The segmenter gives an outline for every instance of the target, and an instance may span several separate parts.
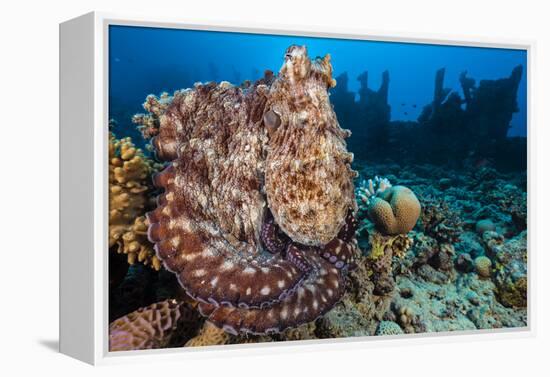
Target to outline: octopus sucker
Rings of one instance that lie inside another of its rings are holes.
[[[227,82],[196,84],[194,88],[175,92],[166,102],[152,145],[158,158],[168,162],[167,167],[153,178],[154,185],[163,191],[158,197],[157,208],[147,214],[149,240],[154,243],[157,255],[167,269],[177,275],[180,284],[189,296],[198,300],[200,313],[211,322],[230,333],[273,333],[311,321],[329,311],[343,295],[347,268],[352,263],[356,251],[354,215],[356,211],[351,163],[353,156],[347,152],[345,139],[348,133],[341,129],[329,100],[328,89],[335,85],[329,55],[311,60],[304,46],[290,46],[277,76],[267,70],[265,76],[252,85],[235,86]]]

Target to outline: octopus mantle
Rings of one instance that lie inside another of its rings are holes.
[[[211,322],[231,333],[245,332],[257,334],[273,333],[311,321],[330,310],[341,297],[345,287],[345,274],[356,252],[353,179],[355,174],[350,167],[352,155],[346,151],[345,139],[350,132],[340,129],[326,90],[334,85],[329,55],[310,61],[305,47],[291,46],[286,51],[284,63],[277,77],[270,73],[252,85],[237,87],[226,82],[198,84],[194,88],[176,92],[162,114],[153,144],[158,157],[171,163],[154,178],[155,185],[165,191],[159,196],[157,208],[148,214],[149,228],[148,235],[165,267],[177,275],[181,285],[191,297],[200,302],[199,309]]]

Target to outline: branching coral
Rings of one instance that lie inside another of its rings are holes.
[[[143,105],[143,108],[148,112],[144,114],[137,114],[133,116],[132,121],[141,132],[145,139],[150,139],[158,134],[160,125],[160,118],[162,114],[166,109],[172,100],[168,93],[163,93],[158,97],[151,95],[147,96],[146,100]]]
[[[151,205],[150,195],[152,190],[152,185],[150,181],[151,174],[155,172],[158,168],[156,164],[145,156],[132,142],[130,138],[118,139],[111,133],[109,143],[109,248],[115,246],[117,252],[127,254],[129,265],[137,261],[150,265],[157,270],[160,268],[160,262],[155,255],[152,245],[147,239],[147,224],[144,215]]]
[[[376,177],[374,182],[370,179],[367,187],[364,186],[358,190],[362,200],[367,206],[369,218],[373,221],[379,231],[386,235],[406,234],[414,227],[419,217],[421,210],[421,206],[416,196],[409,188],[402,186],[392,186],[388,180]]]
[[[182,312],[189,309],[186,304],[172,300],[167,300],[138,310],[131,313],[112,322],[109,327],[109,351],[138,350],[158,348],[163,348],[167,346],[182,317]]]

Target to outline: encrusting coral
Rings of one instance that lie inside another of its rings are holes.
[[[166,300],[135,311],[112,322],[109,327],[109,351],[118,351],[144,349],[163,348],[168,345],[179,323],[183,319],[187,317],[184,312],[190,310],[187,304],[173,300]]]
[[[150,265],[157,270],[161,267],[160,261],[155,255],[152,244],[147,240],[147,224],[144,215],[152,206],[150,195],[153,188],[149,178],[158,169],[158,165],[144,155],[141,150],[134,145],[130,138],[117,139],[111,132],[109,142],[109,248],[115,246],[117,252],[126,254],[130,265],[137,261]]]
[[[496,234],[489,232],[485,234],[484,240],[489,252],[494,255],[495,263],[495,273],[493,279],[497,289],[497,293],[501,301],[505,306],[512,307],[523,308],[527,306],[527,290],[528,286],[527,269],[527,232],[523,231],[513,239],[503,242],[495,239]]]
[[[275,333],[313,320],[330,310],[344,293],[346,273],[356,254],[355,219],[356,206],[352,179],[358,174],[351,169],[352,155],[347,152],[344,139],[350,133],[340,128],[326,91],[335,85],[329,56],[310,60],[305,47],[291,46],[286,50],[284,63],[277,77],[267,71],[264,78],[247,87],[237,87],[226,82],[198,84],[192,89],[176,92],[159,118],[159,127],[146,133],[156,135],[152,141],[157,156],[170,163],[167,168],[153,178],[155,185],[165,191],[158,199],[159,207],[146,215],[150,223],[148,235],[165,267],[176,274],[186,293],[200,302],[199,309],[210,321],[230,333]]]
[[[221,345],[228,344],[230,340],[230,336],[224,330],[217,327],[210,322],[206,321],[198,334],[185,343],[185,347],[194,347],[214,345]]]
[[[376,331],[376,335],[382,336],[395,335],[399,335],[404,333],[400,326],[396,323],[392,321],[381,321],[378,326],[377,330]]]
[[[421,209],[420,203],[417,197],[409,188],[402,186],[392,186],[388,180],[376,177],[377,188],[375,187],[373,181],[369,180],[368,187],[364,186],[359,192],[364,203],[366,203],[369,217],[381,232],[388,235],[405,234],[412,230],[416,223],[420,215]]]

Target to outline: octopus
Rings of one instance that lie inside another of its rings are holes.
[[[186,293],[199,303],[199,311],[212,323],[230,333],[272,334],[316,319],[331,309],[341,298],[345,290],[345,278],[358,253],[355,216],[356,210],[353,180],[358,174],[350,168],[354,156],[347,151],[345,139],[352,133],[340,127],[330,102],[328,90],[335,85],[329,56],[310,60],[306,47],[292,45],[286,51],[278,76],[267,70],[263,78],[252,84],[235,86],[227,82],[195,84],[194,88],[175,92],[159,119],[159,125],[151,142],[158,158],[167,162],[167,167],[153,178],[155,186],[163,190],[157,199],[157,208],[148,214],[148,237],[164,267],[175,274]]]

